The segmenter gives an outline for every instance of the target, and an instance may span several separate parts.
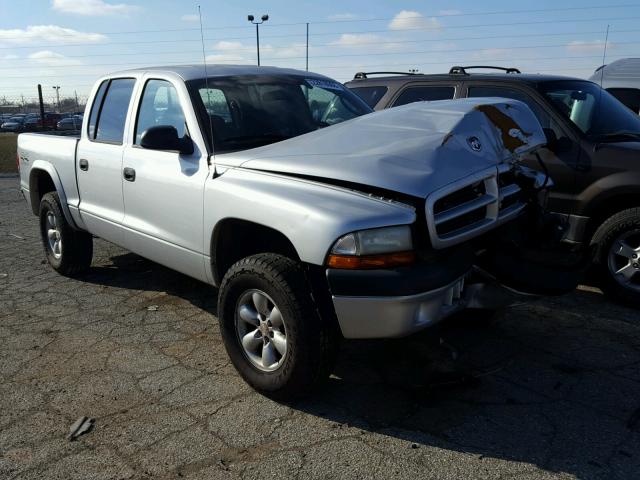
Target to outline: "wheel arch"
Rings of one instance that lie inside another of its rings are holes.
[[[68,206],[66,197],[62,183],[54,167],[49,163],[42,161],[35,161],[29,173],[29,192],[31,208],[34,215],[38,215],[41,199],[47,193],[54,191],[58,193],[63,213],[67,221],[73,228],[77,228]]]
[[[595,199],[585,212],[585,216],[589,216],[589,221],[587,225],[585,241],[590,242],[601,225],[610,217],[621,211],[633,208],[640,207],[640,189],[636,188],[622,189],[610,192]]]
[[[228,217],[219,221],[215,226],[211,236],[210,250],[213,279],[215,285],[220,285],[222,279],[229,268],[240,259],[259,253],[276,253],[300,262],[300,257],[295,247],[289,238],[278,230],[262,224],[234,217]]]

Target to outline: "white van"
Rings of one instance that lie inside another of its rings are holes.
[[[598,68],[590,78],[589,80],[599,84],[605,89],[633,111],[640,114],[640,58],[623,58]]]

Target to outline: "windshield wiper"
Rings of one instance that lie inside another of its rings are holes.
[[[599,141],[608,141],[629,140],[640,141],[640,132],[623,131],[614,132],[605,134],[598,135],[594,138]]]

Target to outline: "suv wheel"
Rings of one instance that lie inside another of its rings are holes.
[[[596,264],[599,284],[605,293],[616,300],[637,308],[640,304],[640,208],[632,208],[615,214],[602,224],[596,233],[592,242],[598,245]]]
[[[241,260],[232,266],[223,278],[219,293],[218,310],[222,336],[228,354],[237,371],[256,390],[267,395],[283,399],[294,398],[310,392],[311,388],[327,378],[331,370],[336,351],[337,339],[330,328],[320,317],[309,292],[305,276],[299,264],[289,258],[274,254],[258,254]]]
[[[62,211],[58,194],[54,192],[49,192],[42,197],[39,213],[41,237],[46,257],[49,263],[55,270],[64,275],[72,276],[88,269],[91,263],[93,254],[93,242],[92,237],[89,233],[73,229],[66,220]]]

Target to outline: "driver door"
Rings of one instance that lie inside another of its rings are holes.
[[[184,84],[160,78],[146,78],[135,110],[137,114],[129,133],[123,157],[123,179],[125,246],[131,250],[166,266],[206,282],[204,267],[203,210],[203,196],[205,182],[209,175],[208,156],[200,135],[197,122]],[[181,137],[196,131],[193,154],[182,154],[177,151],[149,150],[140,146],[141,137],[146,130],[155,126],[174,126]]]

